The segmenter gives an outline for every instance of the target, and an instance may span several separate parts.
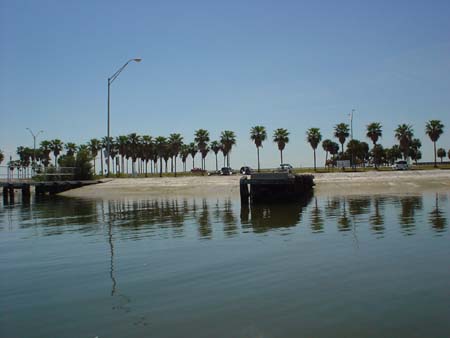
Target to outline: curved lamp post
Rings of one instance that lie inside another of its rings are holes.
[[[38,131],[36,134],[29,128],[27,128],[25,129],[29,131],[33,138],[33,171],[35,166],[36,160],[36,139],[38,135],[44,132],[43,130]]]
[[[110,172],[110,160],[109,156],[110,152],[110,87],[113,82],[125,68],[130,62],[140,62],[143,60],[140,58],[134,58],[129,60],[110,77],[108,79],[108,92],[107,113],[107,152],[106,156],[107,160],[107,175],[109,178]]]

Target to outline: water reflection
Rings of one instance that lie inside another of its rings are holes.
[[[447,197],[448,196],[444,195],[439,196],[436,192],[435,199],[435,204],[434,208],[429,214],[429,224],[431,224],[432,228],[438,233],[444,232],[446,228],[447,224],[447,220],[445,216],[445,213],[442,208],[439,207],[439,200],[441,199],[445,202],[447,202]]]
[[[322,212],[318,205],[317,197],[315,197],[314,200],[314,206],[310,214],[310,218],[311,226],[310,224],[311,230],[315,233],[319,233],[323,232],[324,221],[322,216]]]
[[[294,227],[300,223],[303,210],[311,200],[311,195],[302,200],[295,202],[284,203],[262,204],[251,205],[250,207],[242,207],[241,212],[241,222],[243,227],[251,229],[256,233],[263,233],[273,229]]]
[[[145,200],[127,199],[103,201],[63,198],[40,199],[28,204],[3,205],[0,209],[0,231],[9,231],[15,226],[27,231],[26,236],[49,236],[73,233],[89,236],[104,234],[108,239],[112,248],[114,240],[140,240],[153,237],[162,238],[197,238],[201,239],[232,238],[248,232],[261,233],[299,226],[304,223],[311,233],[326,233],[333,228],[341,232],[367,230],[378,238],[382,238],[387,228],[398,229],[405,235],[414,235],[418,230],[419,225],[426,223],[438,234],[447,231],[447,211],[450,205],[446,193],[423,197],[422,195],[406,196],[357,196],[309,197],[294,203],[261,204],[241,207],[239,201],[229,198],[221,199],[193,198],[171,199],[165,198]],[[428,202],[424,204],[424,197]]]
[[[401,207],[401,212],[399,217],[399,221],[401,226],[402,232],[406,235],[412,235],[415,233],[416,219],[416,213],[422,210],[423,203],[422,199],[424,198],[421,196],[408,196],[406,197],[398,198],[398,201]]]
[[[370,219],[370,223],[372,227],[372,232],[373,230],[374,234],[381,235],[383,234],[385,229],[384,224],[384,206],[383,208],[386,198],[384,197],[375,197],[373,203],[373,212],[369,219]]]

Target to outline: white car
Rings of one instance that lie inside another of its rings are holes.
[[[393,166],[392,164],[392,169],[395,170],[407,170],[411,168],[407,162],[408,161],[400,160],[402,161],[397,161]]]
[[[286,172],[291,173],[293,169],[292,165],[288,164],[284,163],[286,164],[280,164],[279,169],[278,167],[278,171],[282,172]]]

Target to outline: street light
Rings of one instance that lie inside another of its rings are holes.
[[[129,60],[110,77],[108,79],[108,92],[107,113],[107,155],[106,153],[107,161],[107,175],[109,178],[110,172],[110,161],[109,157],[110,151],[110,87],[113,82],[125,68],[130,62],[140,62],[143,60],[140,58],[134,58]]]
[[[352,109],[351,113],[349,114],[350,120],[350,139],[353,140],[353,117],[355,110],[356,109]]]
[[[31,134],[33,138],[33,144],[34,142],[33,149],[33,171],[35,166],[36,160],[36,139],[38,135],[44,132],[45,131],[41,130],[35,134],[34,133],[30,128],[26,128]]]

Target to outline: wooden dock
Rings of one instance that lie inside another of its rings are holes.
[[[314,184],[314,175],[296,175],[285,172],[280,173],[262,173],[252,174],[250,178],[244,177],[240,179],[240,192],[242,204],[261,202],[268,202],[292,200],[299,199],[312,192]]]
[[[34,189],[36,196],[49,195],[54,195],[68,190],[90,185],[102,183],[106,182],[108,180],[92,180],[78,181],[74,180],[60,181],[41,181],[43,182],[27,180],[17,180],[13,181],[0,181],[0,187],[3,191],[3,198],[5,203],[9,201],[14,201],[15,190],[21,190],[23,200],[29,199],[31,195],[31,187],[34,187]]]

